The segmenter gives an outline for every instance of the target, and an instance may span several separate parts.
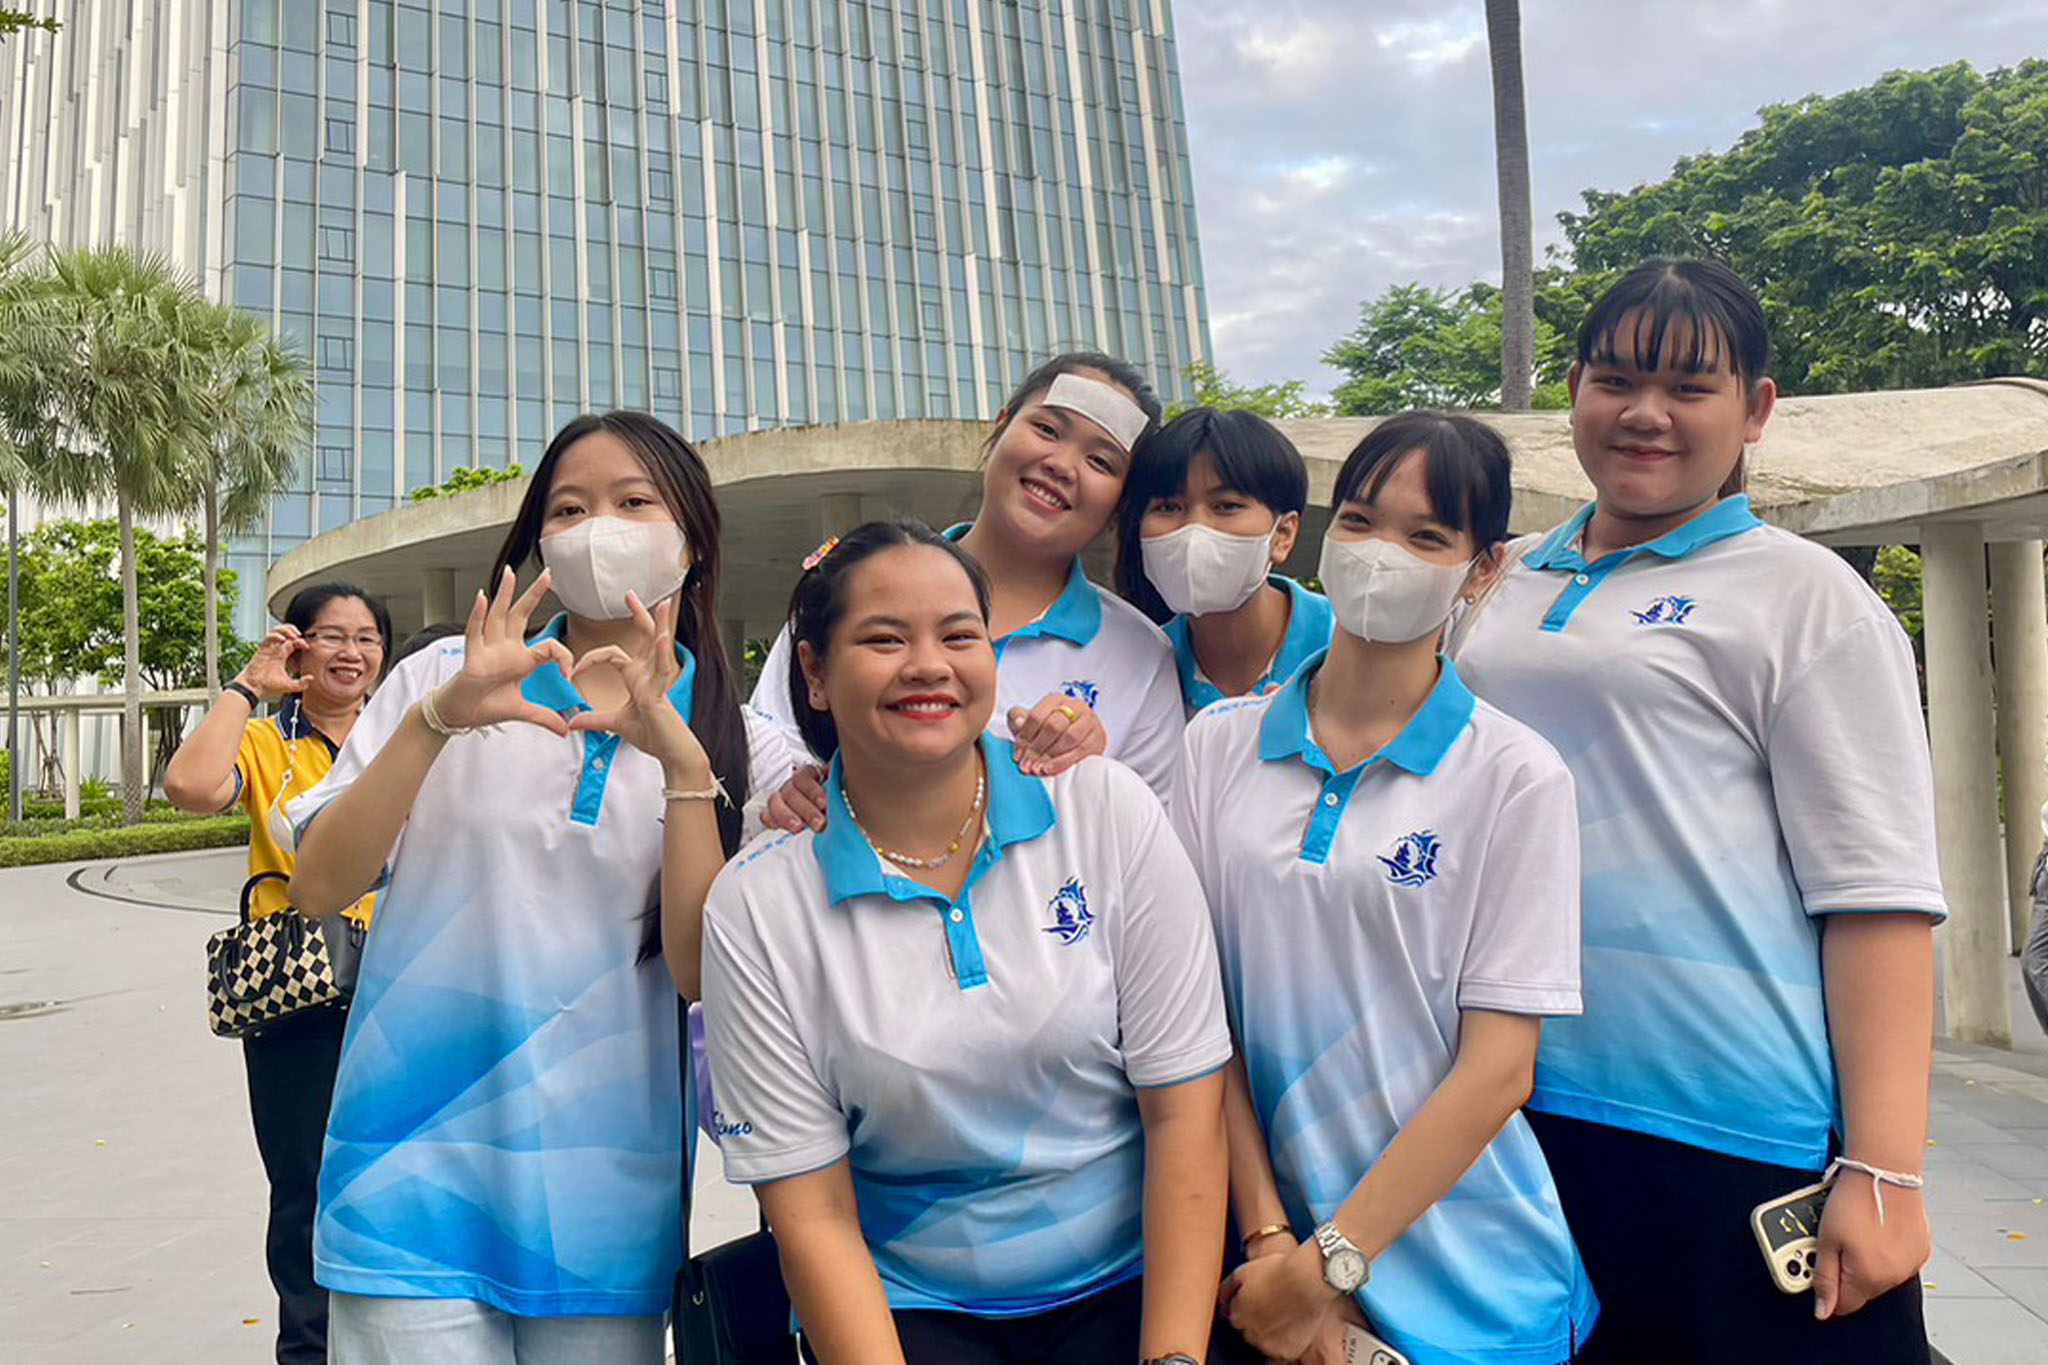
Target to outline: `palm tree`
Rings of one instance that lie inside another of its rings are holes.
[[[289,486],[300,455],[312,438],[314,389],[306,361],[272,336],[263,320],[231,306],[201,302],[199,325],[208,336],[209,373],[201,393],[207,420],[199,491],[205,534],[205,658],[209,692],[216,700],[219,692],[218,585],[220,538],[223,530],[241,531],[258,523],[272,496]]]
[[[54,252],[51,258],[51,302],[54,323],[63,333],[51,374],[55,433],[36,481],[55,499],[82,505],[110,498],[115,502],[119,526],[123,609],[123,721],[121,748],[124,820],[138,823],[146,800],[134,529],[137,516],[176,515],[189,507],[200,476],[195,455],[202,443],[191,434],[200,417],[195,376],[204,363],[193,347],[194,290],[162,257],[117,247]]]
[[[1521,31],[1518,0],[1486,0],[1485,9],[1494,101],[1498,195],[1503,272],[1501,408],[1506,411],[1527,411],[1531,405],[1534,353],[1533,270],[1533,230],[1525,95],[1521,50]]]
[[[7,549],[6,629],[7,647],[7,744],[8,764],[7,819],[20,820],[22,773],[19,733],[19,650],[16,560],[20,518],[19,497],[44,432],[38,419],[46,390],[40,379],[48,356],[44,347],[48,334],[37,312],[45,294],[46,275],[33,260],[34,249],[26,234],[17,231],[0,234],[0,485],[6,489]]]

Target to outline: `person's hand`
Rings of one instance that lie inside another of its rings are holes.
[[[524,637],[529,618],[550,584],[550,576],[545,570],[526,592],[514,599],[515,577],[508,567],[491,599],[479,590],[465,627],[466,648],[462,670],[435,692],[435,709],[442,722],[451,728],[464,729],[516,720],[535,724],[554,733],[566,735],[569,728],[558,712],[525,700],[519,686],[542,664],[553,661],[566,672],[574,667],[574,658],[559,640],[549,639],[527,644]]]
[[[1252,1346],[1271,1360],[1298,1361],[1317,1345],[1326,1323],[1344,1297],[1332,1290],[1323,1278],[1323,1257],[1313,1241],[1288,1247],[1283,1243],[1281,1253],[1260,1255],[1240,1266],[1224,1283],[1218,1300],[1226,1318]]]
[[[761,816],[764,827],[796,833],[807,827],[815,831],[825,829],[827,804],[824,784],[827,768],[813,764],[798,764],[782,787],[769,798]]]
[[[254,692],[264,701],[272,701],[284,695],[303,692],[309,683],[291,671],[291,660],[310,646],[298,630],[289,624],[281,624],[269,632],[258,645],[253,655],[234,680]]]
[[[1028,775],[1050,777],[1074,767],[1085,757],[1103,754],[1107,748],[1107,733],[1100,719],[1085,702],[1058,692],[1047,695],[1031,708],[1013,707],[1007,715],[1020,771]]]
[[[1336,1307],[1327,1317],[1309,1349],[1293,1365],[1349,1365],[1346,1349],[1346,1332],[1349,1327],[1370,1328],[1363,1314],[1353,1297],[1345,1296],[1337,1301]]]
[[[587,652],[568,673],[572,681],[595,667],[613,668],[625,685],[626,699],[611,710],[582,712],[569,721],[570,730],[600,730],[609,732],[660,761],[672,785],[699,788],[711,781],[711,765],[702,745],[667,696],[682,671],[674,652],[676,600],[673,596],[649,612],[630,590],[626,598],[634,628],[626,645],[606,645]]]
[[[1816,1318],[1840,1317],[1857,1311],[1872,1300],[1918,1273],[1932,1253],[1931,1235],[1921,1190],[1887,1185],[1882,1188],[1884,1217],[1880,1224],[1871,1176],[1842,1168],[1823,1211],[1814,1279],[1814,1309]]]

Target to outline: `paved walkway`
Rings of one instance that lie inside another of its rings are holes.
[[[0,1361],[53,1365],[203,1361],[215,1365],[268,1361],[275,1308],[259,1255],[265,1191],[249,1128],[238,1047],[207,1033],[202,985],[204,939],[226,921],[243,866],[240,852],[177,855],[120,863],[0,871]],[[1931,1338],[1952,1365],[2041,1365],[2048,1357],[2048,1046],[2015,990],[2015,1021],[2028,1036],[2010,1053],[1945,1042],[1938,1047],[1928,1177],[1937,1253],[1925,1272]],[[699,1237],[720,1241],[751,1227],[747,1197],[705,1172]]]

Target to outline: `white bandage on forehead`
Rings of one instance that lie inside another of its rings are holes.
[[[1118,388],[1089,377],[1068,373],[1057,376],[1041,401],[1043,405],[1067,409],[1088,418],[1111,436],[1125,452],[1130,452],[1150,421],[1135,401]]]

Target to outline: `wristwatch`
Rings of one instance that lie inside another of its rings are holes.
[[[1149,1358],[1140,1365],[1200,1365],[1196,1358],[1184,1352],[1175,1352],[1167,1355]]]
[[[1325,1222],[1315,1229],[1314,1237],[1324,1259],[1323,1272],[1326,1284],[1340,1294],[1353,1294],[1370,1279],[1370,1264],[1365,1254],[1339,1230],[1333,1222]]]

